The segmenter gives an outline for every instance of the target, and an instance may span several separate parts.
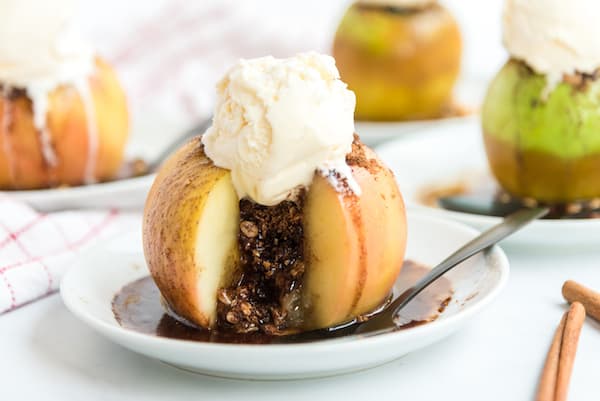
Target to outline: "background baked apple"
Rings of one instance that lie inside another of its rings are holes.
[[[450,13],[437,3],[415,8],[386,7],[362,4],[358,1],[348,9],[341,22],[334,39],[333,52],[342,78],[357,95],[356,118],[360,120],[400,120],[438,118],[451,101],[452,90],[459,73],[462,48],[460,31],[456,22]]]
[[[302,319],[289,328],[297,330],[329,326],[370,311],[386,299],[402,266],[406,242],[406,221],[403,201],[392,174],[369,149],[355,140],[352,154],[346,159],[362,192],[360,196],[334,188],[327,178],[317,172],[307,191],[303,209],[304,261],[305,268],[300,306]],[[220,288],[236,285],[241,276],[238,248],[238,234],[241,226],[237,194],[232,184],[229,171],[215,166],[205,155],[200,140],[194,139],[173,156],[161,169],[147,199],[144,215],[144,250],[149,269],[169,308],[182,318],[200,327],[213,328],[217,323],[217,299]]]
[[[600,80],[595,76],[576,75],[564,80],[549,92],[545,93],[548,84],[546,76],[536,73],[524,63],[513,59],[504,66],[490,85],[482,110],[482,122],[485,146],[491,170],[503,188],[516,197],[528,197],[551,203],[561,203],[600,197]]]
[[[63,185],[79,185],[89,181],[111,179],[122,164],[125,146],[128,135],[128,113],[125,95],[111,66],[97,58],[95,71],[88,79],[90,96],[95,119],[91,122],[80,92],[74,85],[59,86],[49,94],[46,118],[46,134],[55,157],[55,163],[49,163],[43,152],[42,135],[35,127],[31,101],[24,90],[13,90],[4,96],[0,96],[0,189],[29,189]],[[93,136],[97,141],[97,146],[89,146]]]

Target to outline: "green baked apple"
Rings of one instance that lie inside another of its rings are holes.
[[[600,197],[600,79],[587,75],[578,75],[565,79],[547,93],[547,80],[545,76],[536,73],[521,61],[510,60],[501,70],[490,85],[482,108],[482,123],[485,147],[491,170],[503,188],[509,193],[518,197],[529,197],[545,203],[564,203]]]
[[[357,95],[356,118],[360,120],[409,120],[441,117],[451,102],[452,90],[459,73],[462,48],[461,36],[457,23],[448,11],[437,3],[421,7],[411,8],[384,7],[355,3],[348,9],[340,24],[334,39],[333,52],[342,78]]]

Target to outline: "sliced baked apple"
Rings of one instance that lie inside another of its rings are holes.
[[[198,139],[190,142],[163,166],[148,197],[144,222],[144,248],[150,270],[171,312],[200,327],[243,332],[261,331],[272,335],[330,326],[368,312],[383,302],[389,293],[402,265],[406,240],[406,222],[403,202],[392,174],[357,138],[347,159],[354,179],[361,189],[360,195],[331,184],[330,179],[344,179],[332,169],[330,178],[317,171],[309,188],[298,190],[295,197],[273,206],[260,205],[248,199],[239,200],[228,171],[217,167],[206,157]]]

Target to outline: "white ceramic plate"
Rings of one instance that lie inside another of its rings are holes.
[[[409,209],[423,213],[453,219],[483,230],[501,222],[500,218],[448,211],[423,204],[419,195],[425,189],[434,186],[454,183],[463,180],[486,178],[492,182],[483,146],[479,121],[474,120],[448,125],[440,126],[422,131],[410,137],[385,144],[377,148],[377,152],[394,172]],[[567,219],[563,220],[543,220],[534,222],[506,240],[507,242],[541,246],[587,247],[600,244],[600,219],[581,220]]]
[[[75,187],[50,189],[15,191],[0,191],[1,195],[7,196],[27,203],[39,211],[48,212],[67,209],[86,208],[109,208],[132,209],[143,207],[147,193],[154,179],[153,175],[126,179],[109,182]],[[170,139],[183,132],[181,128],[155,114],[149,114],[142,119],[137,119],[137,124],[133,127],[126,154],[130,157],[140,157],[150,161],[169,143]]]
[[[464,116],[430,120],[424,120],[397,122],[379,122],[357,121],[355,125],[356,132],[360,134],[362,141],[368,145],[373,147],[407,134],[441,125],[459,123],[465,121],[478,119],[475,114]],[[455,95],[459,104],[463,105],[476,111],[482,102],[487,83],[484,79],[472,77],[463,77],[457,84],[455,90]]]
[[[456,331],[493,300],[505,284],[509,271],[508,261],[503,251],[496,247],[487,253],[477,255],[446,275],[451,280],[455,294],[449,306],[436,321],[421,326],[365,339],[356,337],[294,345],[236,345],[203,343],[157,337],[123,329],[115,320],[111,307],[113,296],[125,285],[148,274],[142,253],[140,233],[130,233],[89,251],[65,276],[61,285],[61,294],[65,304],[78,318],[115,342],[134,351],[195,372],[217,376],[252,379],[282,379],[316,377],[345,373],[379,365],[436,342]],[[456,223],[424,216],[409,216],[409,239],[407,257],[428,265],[435,265],[468,240],[478,234],[475,230]]]

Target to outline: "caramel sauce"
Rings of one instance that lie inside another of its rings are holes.
[[[138,332],[159,337],[200,342],[245,344],[268,344],[280,342],[281,337],[267,335],[259,332],[244,334],[222,331],[200,329],[186,325],[167,313],[161,304],[160,293],[152,278],[148,276],[133,282],[123,287],[115,296],[112,303],[112,307],[115,318],[122,327]],[[453,291],[450,280],[442,277],[425,290],[401,311],[397,320],[398,330],[406,329],[431,322],[437,319],[444,310],[452,298]],[[401,294],[413,285],[428,272],[429,268],[412,261],[406,261],[394,288],[394,296]]]

